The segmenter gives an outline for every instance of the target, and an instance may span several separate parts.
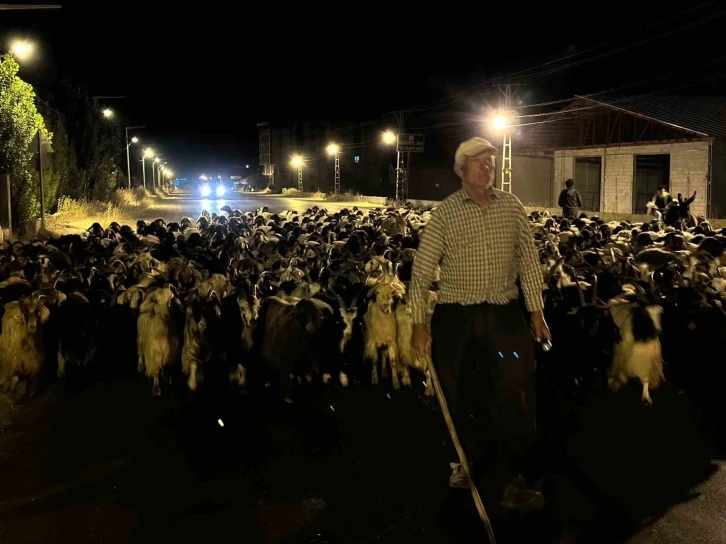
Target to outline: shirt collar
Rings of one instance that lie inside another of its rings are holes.
[[[498,200],[499,196],[498,192],[493,185],[488,188],[487,193],[487,197],[494,200]],[[469,195],[465,187],[462,186],[461,191],[463,198],[463,200],[467,200],[476,203]]]

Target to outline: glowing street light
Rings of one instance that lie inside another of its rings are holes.
[[[304,159],[300,154],[296,154],[291,157],[290,164],[293,168],[297,168],[298,172],[298,189],[301,193],[303,190],[303,173]]]
[[[389,130],[382,132],[382,139],[383,143],[387,145],[391,145],[395,143],[397,139],[396,134],[393,132]]]
[[[507,121],[506,117],[505,117],[501,115],[494,117],[491,122],[492,127],[497,130],[501,130],[506,128],[507,126]]]
[[[143,182],[143,186],[146,191],[145,167],[145,158],[153,158],[155,154],[153,150],[149,148],[145,148],[143,152],[142,159],[142,166]],[[152,164],[152,175],[153,173],[153,162]]]
[[[340,164],[339,159],[340,145],[331,142],[326,148],[327,155],[334,157],[334,194],[340,194]]]
[[[112,118],[114,116],[114,112],[110,108],[106,108],[102,110],[103,117],[108,119]]]
[[[129,129],[146,128],[142,126],[134,126],[132,127],[125,127],[126,148],[127,160],[127,166],[128,186],[129,190],[132,186],[132,178],[130,166],[130,148],[131,144],[139,144],[139,138],[134,135],[129,142]]]
[[[19,61],[23,62],[29,60],[33,55],[35,51],[35,44],[27,40],[15,40],[11,45],[10,50],[10,54]]]

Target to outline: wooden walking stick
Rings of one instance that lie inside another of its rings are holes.
[[[462,467],[466,475],[473,499],[480,517],[486,528],[490,544],[496,544],[496,542],[490,520],[487,514],[482,500],[471,475],[468,461],[457,435],[453,421],[434,366],[430,357],[428,357],[429,380],[431,379],[442,411],[453,443],[456,450]]]

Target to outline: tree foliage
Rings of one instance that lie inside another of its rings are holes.
[[[46,138],[50,141],[51,135],[46,128],[43,118],[37,110],[34,101],[35,93],[31,85],[21,80],[17,75],[20,66],[8,54],[0,64],[0,170],[9,173],[11,177],[11,192],[14,223],[20,225],[37,216],[39,211],[38,184],[33,184],[32,163],[33,154],[30,146],[39,129],[42,130]]]

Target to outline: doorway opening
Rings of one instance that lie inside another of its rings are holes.
[[[663,185],[669,188],[670,170],[670,154],[659,154],[655,155],[635,155],[635,174],[633,194],[633,213],[640,214],[644,214],[647,210],[646,205],[652,198],[655,194],[659,186]]]
[[[583,209],[590,211],[600,212],[601,177],[602,171],[602,157],[579,157],[575,159],[575,186],[579,191],[582,201]]]

